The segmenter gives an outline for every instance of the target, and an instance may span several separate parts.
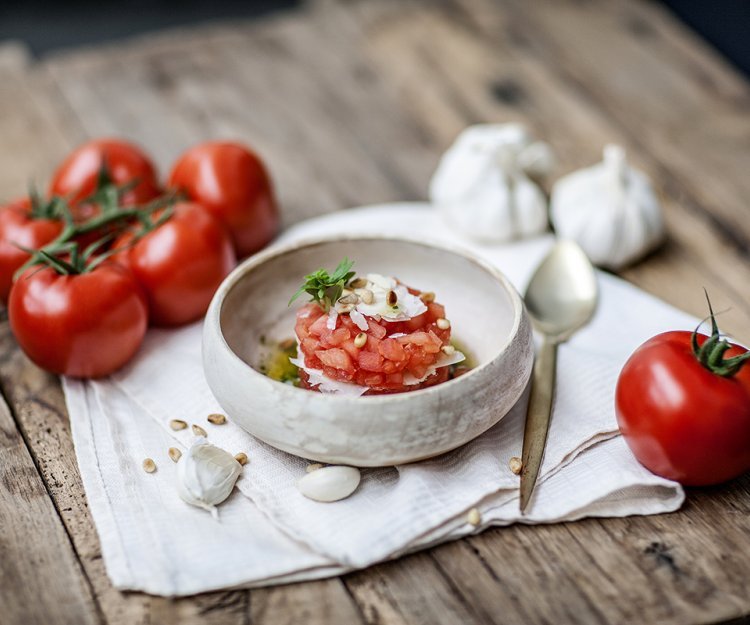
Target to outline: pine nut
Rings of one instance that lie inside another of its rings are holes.
[[[435,293],[433,292],[424,292],[419,295],[419,296],[421,300],[425,303],[430,303],[434,301],[435,299]]]
[[[389,306],[394,306],[397,304],[398,298],[397,293],[396,295],[395,291],[392,290],[388,292],[386,297],[386,301]]]
[[[156,471],[157,467],[152,458],[147,458],[143,460],[142,466],[144,470],[148,473],[152,473]]]
[[[168,450],[168,454],[170,458],[174,463],[178,462],[181,457],[182,453],[179,449],[172,447],[171,446]]]
[[[194,435],[198,436],[207,437],[207,433],[205,429],[204,429],[200,426],[196,424],[192,424],[192,431]]]
[[[512,457],[509,461],[509,467],[512,473],[518,475],[521,473],[523,466],[521,458],[517,457]]]
[[[467,522],[471,525],[477,527],[481,522],[481,517],[480,513],[477,508],[472,508],[467,515]]]
[[[450,356],[454,355],[456,351],[455,347],[451,345],[446,345],[441,348],[441,350],[445,355]]]
[[[364,304],[369,305],[374,302],[374,294],[371,290],[367,289],[363,289],[359,296]]]
[[[186,429],[188,425],[184,420],[174,419],[169,422],[170,429],[177,431],[181,430]]]
[[[354,342],[355,347],[360,348],[362,348],[366,343],[368,339],[368,335],[363,332],[361,332],[355,337]]]
[[[324,467],[321,463],[311,463],[313,464],[309,464],[306,468],[306,472],[309,473]]]
[[[243,466],[247,464],[248,460],[248,456],[245,453],[241,452],[234,456],[235,460],[240,463],[239,464]]]
[[[447,319],[443,318],[439,318],[436,322],[437,327],[442,330],[446,330],[450,328],[451,326],[450,321]]]
[[[226,423],[226,419],[225,415],[217,413],[212,414],[208,415],[207,420],[211,423],[217,425],[222,425]]]
[[[368,282],[366,278],[364,278],[360,277],[353,280],[349,283],[349,287],[353,289],[366,287]]]

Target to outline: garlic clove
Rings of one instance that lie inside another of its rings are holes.
[[[298,489],[307,498],[320,502],[334,502],[350,496],[357,488],[360,482],[360,472],[356,467],[340,466],[326,466],[308,473],[297,482]]]
[[[229,453],[209,443],[204,438],[198,438],[187,451],[177,465],[177,490],[180,497],[187,503],[210,511],[213,517],[218,519],[218,512],[216,506],[226,500],[230,494],[242,470],[242,465]]]
[[[553,187],[551,199],[551,219],[559,237],[572,239],[579,243],[594,264],[610,269],[618,270],[634,262],[657,247],[664,240],[665,232],[661,207],[647,176],[629,165],[624,151],[620,146],[609,145],[604,148],[604,157],[601,163],[572,173],[560,179]]]

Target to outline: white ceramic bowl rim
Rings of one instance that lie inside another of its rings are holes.
[[[512,339],[518,332],[523,310],[523,303],[519,294],[503,273],[493,266],[469,251],[427,238],[412,238],[404,236],[364,235],[342,235],[306,238],[281,246],[274,246],[250,257],[237,266],[218,288],[210,307],[216,314],[210,315],[218,327],[218,334],[222,343],[236,360],[249,369],[252,375],[262,376],[275,384],[283,385],[287,390],[305,393],[315,392],[274,380],[258,371],[237,355],[225,339],[221,326],[221,310],[228,294],[237,282],[241,280],[246,273],[272,259],[293,253],[303,248],[309,248],[342,241],[397,241],[440,250],[461,256],[488,273],[500,283],[509,295],[512,303],[514,316],[511,330],[495,356],[490,360],[473,368],[459,377],[431,386],[413,391],[376,395],[365,395],[354,398],[357,402],[382,402],[401,401],[407,397],[437,392],[448,385],[452,385],[478,373],[505,352]],[[345,395],[327,394],[328,398],[333,401],[351,402],[353,398]]]

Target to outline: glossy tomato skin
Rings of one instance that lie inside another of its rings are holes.
[[[9,317],[11,328],[20,346],[30,359],[39,366],[51,372],[76,377],[100,377],[112,373],[130,360],[140,346],[147,328],[148,312],[145,296],[133,275],[124,267],[112,262],[106,262],[90,272],[76,275],[61,275],[52,269],[33,267],[22,274],[13,286],[9,301]]]
[[[151,323],[158,326],[177,326],[197,320],[204,315],[216,290],[221,282],[236,265],[236,259],[227,230],[208,210],[198,204],[185,202],[174,205],[174,215],[155,230],[147,234],[130,247],[134,235],[126,233],[115,242],[115,248],[125,248],[115,259],[129,267],[142,286],[148,299]]]
[[[279,212],[268,173],[260,158],[247,148],[237,143],[217,141],[202,143],[186,151],[176,162],[169,177],[168,186],[182,190],[192,200],[204,205],[225,224],[230,233],[237,256],[241,258],[260,250],[273,239],[279,229]]]
[[[140,182],[122,197],[123,206],[144,203],[158,196],[161,191],[153,163],[141,148],[129,142],[117,139],[106,138],[93,140],[83,144],[70,153],[55,171],[49,189],[49,194],[67,197],[73,205],[94,192],[102,162],[105,160],[114,184],[123,185],[136,179]]]
[[[700,364],[692,351],[690,331],[672,331],[655,336],[639,347],[626,363],[619,377],[616,390],[616,413],[621,432],[637,459],[652,472],[687,485],[711,485],[731,479],[750,469],[750,367],[744,367],[734,377],[725,378],[713,373]],[[745,348],[734,345],[726,352],[725,359],[744,353]],[[708,337],[699,335],[699,345]]]
[[[13,202],[0,209],[0,298],[6,305],[16,271],[29,259],[29,254],[18,247],[18,245],[31,249],[38,249],[56,238],[62,232],[63,224],[60,220],[46,219],[38,219],[31,216],[31,202],[27,199],[21,199]]]

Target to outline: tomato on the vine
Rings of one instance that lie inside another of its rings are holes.
[[[194,203],[178,203],[170,210],[174,212],[164,222],[134,241],[135,234],[131,232],[124,233],[115,241],[114,248],[122,250],[114,258],[128,266],[143,287],[149,303],[150,321],[156,326],[175,326],[195,321],[204,315],[218,286],[236,264],[236,259],[229,236],[221,222],[203,207]]]
[[[649,339],[634,352],[622,370],[616,387],[616,413],[621,432],[637,459],[652,472],[687,485],[706,485],[719,483],[735,477],[750,469],[750,367],[743,367],[750,359],[750,352],[743,347],[730,343],[721,337],[711,312],[712,336],[684,331],[665,332]]]
[[[258,251],[272,240],[279,228],[279,213],[269,176],[261,159],[246,147],[233,142],[213,141],[197,145],[185,152],[175,163],[167,184],[186,193],[189,198],[205,206],[227,226],[238,257],[243,257]]]
[[[34,363],[51,372],[77,377],[100,377],[113,372],[129,361],[139,347],[147,329],[147,304],[141,288],[129,270],[121,265],[107,261],[81,273],[62,274],[52,267],[31,267],[20,276],[11,290],[9,302],[9,318],[11,328],[21,348]]]
[[[103,165],[115,185],[135,184],[124,193],[121,199],[122,205],[126,206],[144,203],[158,196],[161,191],[153,163],[141,148],[129,142],[117,139],[95,139],[81,145],[67,156],[54,173],[49,189],[49,194],[67,197],[72,204],[76,204],[96,191]]]
[[[30,254],[20,248],[37,249],[54,240],[63,231],[63,223],[59,217],[47,214],[34,204],[31,199],[25,198],[13,202],[0,209],[0,299],[6,304],[13,281],[14,275],[30,258]]]

